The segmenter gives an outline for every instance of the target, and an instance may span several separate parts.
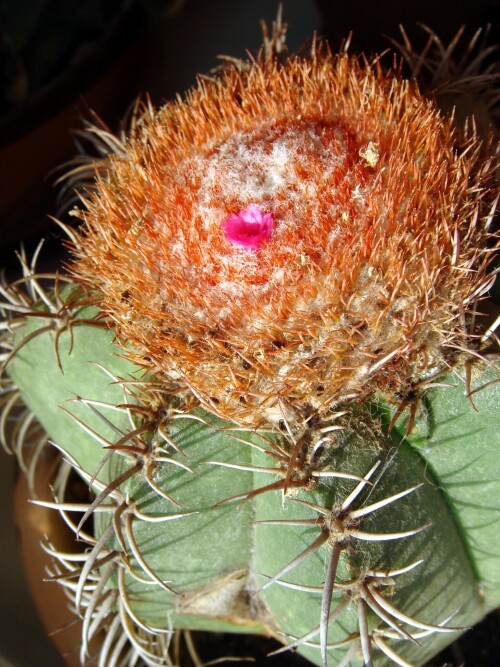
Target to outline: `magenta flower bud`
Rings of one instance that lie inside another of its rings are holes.
[[[243,209],[237,214],[230,214],[222,223],[226,238],[232,243],[253,250],[258,250],[261,245],[271,237],[273,230],[273,218],[271,213],[263,213],[258,206],[254,204],[250,204],[247,209]]]

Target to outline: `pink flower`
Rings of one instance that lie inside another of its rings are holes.
[[[230,214],[222,223],[226,238],[232,243],[239,245],[252,250],[258,250],[261,245],[271,237],[273,230],[273,218],[271,213],[264,213],[254,204],[250,204],[247,209],[242,210],[237,214]]]

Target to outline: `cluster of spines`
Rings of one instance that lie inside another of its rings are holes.
[[[399,610],[390,600],[396,586],[394,578],[409,572],[425,561],[419,560],[399,568],[385,569],[379,564],[371,568],[365,561],[362,567],[351,562],[351,568],[355,574],[348,580],[338,579],[337,570],[342,553],[351,561],[357,550],[357,542],[382,542],[410,538],[431,527],[430,523],[406,530],[389,533],[371,532],[362,529],[363,518],[417,491],[424,484],[420,483],[376,502],[368,503],[364,491],[380,482],[383,472],[376,478],[375,474],[382,462],[379,458],[362,477],[347,473],[316,468],[310,456],[298,464],[296,457],[297,445],[288,427],[289,446],[288,463],[294,458],[292,482],[289,484],[285,447],[276,445],[275,439],[266,440],[266,447],[252,442],[243,441],[268,456],[277,463],[276,467],[244,466],[256,475],[273,473],[277,481],[220,502],[246,501],[269,491],[281,491],[284,503],[288,488],[292,494],[288,502],[297,502],[313,511],[314,517],[294,519],[269,519],[252,522],[256,524],[275,526],[294,526],[318,528],[319,532],[304,549],[272,576],[265,575],[266,581],[260,590],[264,590],[274,584],[320,596],[322,600],[318,626],[299,638],[289,637],[290,642],[274,654],[303,646],[314,647],[321,651],[323,666],[328,667],[328,651],[347,649],[338,665],[346,666],[356,657],[361,657],[366,667],[373,667],[372,655],[375,648],[400,667],[413,667],[388,644],[386,640],[407,640],[416,642],[434,633],[458,632],[464,628],[448,627],[448,623],[458,610],[437,625],[418,620]],[[295,498],[296,491],[313,489],[322,478],[356,480],[357,484],[342,500],[325,507],[304,499],[305,494]],[[321,549],[327,547],[325,583],[320,586],[299,585],[282,579],[288,574]],[[358,616],[358,631],[337,642],[328,641],[329,628],[351,604],[356,607]],[[321,437],[326,431],[331,436],[330,444],[334,444],[333,429],[320,423],[314,426]],[[379,620],[374,630],[369,630],[367,618],[368,610]],[[390,586],[389,596],[384,596],[383,590]],[[233,464],[217,463],[229,467],[240,467]],[[337,424],[338,431],[347,428]],[[347,413],[332,416],[337,419]],[[312,640],[319,635],[319,642]]]
[[[490,26],[478,29],[462,50],[462,56],[457,59],[456,54],[465,31],[465,25],[459,29],[448,44],[444,44],[437,34],[427,26],[422,26],[427,35],[427,40],[421,51],[416,50],[404,28],[400,26],[402,42],[391,40],[394,45],[403,57],[413,79],[418,81],[423,92],[429,96],[468,96],[478,104],[484,106],[489,117],[485,119],[479,119],[480,131],[491,132],[491,122],[498,121],[500,114],[500,96],[498,90],[498,84],[500,80],[500,68],[498,64],[498,45],[489,43]]]
[[[302,520],[267,520],[258,523],[271,525],[298,524],[318,527],[320,532],[311,544],[263,585],[263,590],[273,584],[302,590],[307,594],[322,595],[320,624],[302,637],[293,639],[283,650],[306,646],[317,647],[322,652],[323,662],[327,665],[327,651],[348,648],[342,664],[349,664],[348,660],[360,650],[366,666],[371,667],[373,649],[377,648],[402,667],[409,666],[384,640],[391,639],[417,640],[436,632],[454,632],[460,628],[443,627],[447,619],[440,625],[431,625],[412,618],[397,609],[383,594],[383,586],[394,586],[393,578],[418,566],[419,561],[397,570],[370,569],[348,581],[339,581],[335,575],[340,554],[355,540],[381,541],[403,539],[417,534],[429,526],[422,526],[402,532],[377,534],[359,529],[359,519],[417,490],[416,486],[370,505],[362,504],[354,510],[353,505],[380,465],[378,460],[338,508],[321,507],[300,499],[292,499],[307,506],[317,513],[317,518]],[[159,522],[180,519],[193,513],[166,514],[162,516],[151,516],[141,511],[140,506],[121,492],[119,486],[124,480],[122,475],[106,485],[83,471],[73,459],[59,480],[61,488],[54,491],[55,496],[52,502],[38,501],[41,505],[58,510],[75,535],[91,548],[79,556],[67,556],[49,548],[58,565],[53,577],[72,592],[75,610],[83,619],[81,659],[83,663],[88,656],[88,647],[93,636],[109,619],[111,612],[119,617],[121,626],[130,643],[133,657],[141,656],[150,665],[166,665],[170,630],[148,626],[136,616],[128,599],[125,572],[141,581],[149,579],[170,593],[176,594],[169,584],[158,577],[145,560],[136,541],[132,525],[135,520]],[[325,584],[319,587],[302,586],[285,581],[283,577],[319,549],[324,544],[331,548]],[[96,500],[85,504],[64,502],[64,488],[69,470],[76,470],[98,493]],[[357,606],[360,631],[337,643],[328,643],[328,629],[351,603]],[[113,519],[98,539],[84,531],[82,525],[91,512],[109,513]],[[107,664],[111,647],[116,660],[122,653],[123,638],[117,633],[115,645],[109,637],[101,649],[100,664]],[[368,607],[381,621],[375,630],[368,631],[367,616]],[[113,574],[117,574],[118,588],[111,591],[105,586]],[[81,512],[83,516],[78,525],[70,517],[70,512]],[[342,524],[342,538],[335,540],[339,520]],[[117,622],[114,617],[111,623],[112,635],[117,632]],[[118,549],[109,548],[113,536],[119,545]],[[418,630],[410,633],[401,626],[408,625]],[[132,559],[139,565],[141,572],[134,571]],[[337,473],[340,478],[353,478],[350,474]],[[269,487],[262,487],[258,493],[269,491]],[[335,597],[336,604],[332,612],[332,601]],[[133,465],[128,471],[138,472]],[[313,641],[318,634],[321,642]],[[243,499],[253,496],[251,491]],[[265,472],[257,467],[256,473]]]

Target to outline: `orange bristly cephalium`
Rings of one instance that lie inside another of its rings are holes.
[[[216,80],[201,80],[183,101],[175,101],[158,110],[143,109],[119,155],[111,155],[97,177],[96,189],[84,198],[83,229],[75,250],[74,275],[97,292],[101,306],[114,322],[119,339],[139,363],[171,383],[187,387],[210,409],[223,417],[250,426],[282,416],[309,414],[378,390],[391,394],[449,364],[457,348],[466,346],[463,322],[468,307],[488,286],[488,213],[492,198],[490,166],[473,135],[465,140],[415,86],[389,71],[344,54],[334,56],[322,48],[308,59],[292,56],[283,63],[265,57],[225,71]]]

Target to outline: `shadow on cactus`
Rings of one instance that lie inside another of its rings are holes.
[[[495,182],[494,140],[480,140],[471,121],[462,129],[399,73],[314,42],[308,56],[288,55],[283,48],[284,29],[278,19],[259,56],[247,62],[229,61],[216,75],[202,78],[186,97],[155,111],[148,104],[136,110],[128,136],[118,140],[97,127],[90,131],[111,148],[109,156],[72,174],[95,170],[95,180],[73,213],[83,221],[79,231],[67,229],[74,257],[66,276],[41,274],[22,256],[23,278],[2,289],[5,321],[2,438],[5,448],[16,451],[32,480],[39,452],[49,438],[61,452],[61,464],[49,506],[59,511],[85,548],[80,555],[61,553],[50,542],[43,545],[53,558],[52,576],[66,588],[76,613],[83,618],[81,662],[98,649],[100,665],[173,665],[169,645],[177,628],[266,634],[317,665],[421,665],[500,603],[500,470],[495,410],[500,392],[494,317],[483,315],[484,297],[495,279],[491,266],[498,239],[491,230],[499,190]],[[88,482],[94,496],[86,503],[70,503],[65,493],[72,469]],[[38,442],[28,462],[23,459],[26,442]],[[406,40],[406,59],[415,55]]]

